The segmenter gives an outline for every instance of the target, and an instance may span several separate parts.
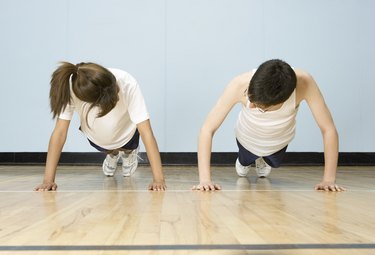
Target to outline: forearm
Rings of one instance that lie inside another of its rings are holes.
[[[154,182],[164,182],[164,178],[161,161],[160,154],[157,143],[153,135],[150,134],[145,137],[142,138],[144,142],[148,158],[151,168]]]
[[[52,134],[49,144],[47,157],[45,171],[43,183],[51,183],[55,181],[56,169],[58,164],[62,149],[65,143],[66,137],[67,136],[60,136]]]
[[[325,161],[324,172],[323,180],[329,182],[335,182],[336,178],[337,165],[338,161],[338,135],[336,129],[331,130],[323,133],[324,145],[324,157]]]
[[[206,130],[202,129],[199,136],[198,147],[198,160],[199,178],[201,183],[210,182],[211,182],[211,175],[210,164],[211,158],[212,140],[213,134],[210,132]]]

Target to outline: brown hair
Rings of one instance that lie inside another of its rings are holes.
[[[277,59],[273,59],[265,62],[260,65],[255,73],[251,79],[248,90],[248,96],[251,102],[255,103],[264,107],[267,107],[285,102],[290,96],[293,92],[296,87],[296,83],[297,81],[295,72],[289,64],[281,60]]]
[[[54,119],[63,112],[68,104],[71,102],[70,83],[71,82],[73,92],[79,99],[85,102],[91,103],[89,111],[95,106],[99,107],[100,111],[97,117],[101,117],[105,115],[114,108],[119,99],[118,95],[119,89],[114,75],[107,69],[95,63],[81,63],[74,65],[68,62],[61,62],[61,65],[53,72],[50,84],[51,84],[50,93],[50,104],[53,117]]]

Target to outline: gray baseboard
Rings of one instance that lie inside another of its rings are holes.
[[[0,164],[5,165],[16,165],[21,164],[40,165],[45,164],[47,152],[0,152]],[[98,152],[63,152],[61,156],[59,164],[74,165],[101,165],[104,159],[105,154]],[[317,152],[286,152],[286,154],[282,165],[287,166],[320,165],[324,165],[324,158],[323,153]],[[375,166],[375,152],[340,152],[338,166]],[[161,152],[161,156],[163,165],[197,165],[197,154],[194,152]],[[211,158],[212,165],[233,165],[237,157],[237,153],[233,152],[213,152]],[[143,152],[139,156],[144,160],[139,163],[141,164],[148,165],[147,154]]]

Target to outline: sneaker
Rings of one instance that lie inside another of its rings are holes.
[[[255,163],[256,165],[256,169],[255,169],[258,176],[259,177],[267,177],[270,173],[272,168],[266,163],[262,157],[261,157],[257,159],[256,159]]]
[[[248,166],[242,166],[239,161],[237,157],[237,159],[235,165],[236,171],[238,175],[238,176],[243,177],[245,177],[248,173],[251,167],[250,165]]]
[[[102,169],[103,167],[103,172],[106,176],[110,177],[114,176],[115,172],[116,171],[118,162],[120,158],[120,153],[116,154],[118,155],[108,154],[107,155],[103,163]]]
[[[138,148],[128,153],[123,151],[121,152],[122,164],[123,177],[128,177],[132,175],[135,171],[138,165],[138,156],[139,146]]]

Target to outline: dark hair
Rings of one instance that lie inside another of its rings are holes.
[[[61,64],[52,74],[50,93],[50,101],[51,111],[54,118],[63,112],[67,105],[71,102],[70,85],[71,80],[72,89],[77,98],[85,102],[91,103],[89,111],[95,106],[99,107],[100,111],[97,117],[101,117],[105,115],[114,108],[119,98],[118,94],[119,90],[115,76],[107,69],[95,63],[81,63],[74,65],[68,62],[61,62]]]
[[[248,90],[248,96],[251,102],[258,104],[263,107],[267,107],[285,102],[290,96],[296,87],[297,78],[295,73],[291,66],[285,62],[281,60],[277,59],[273,59],[265,62],[260,65],[255,73],[251,79]]]

